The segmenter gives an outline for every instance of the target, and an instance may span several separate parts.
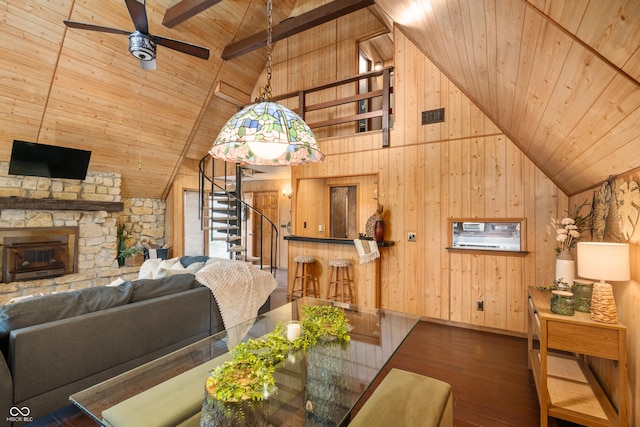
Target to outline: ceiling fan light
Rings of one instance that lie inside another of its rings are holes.
[[[244,164],[263,165],[294,165],[321,161],[325,158],[320,150],[314,134],[305,122],[295,113],[281,104],[271,101],[263,101],[246,107],[229,119],[222,128],[209,153],[215,158]]]
[[[155,59],[156,55],[156,44],[154,40],[150,37],[138,31],[134,31],[129,36],[129,52],[135,57],[143,61],[150,61]]]

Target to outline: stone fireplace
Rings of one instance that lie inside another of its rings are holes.
[[[48,228],[22,228],[0,229],[0,246],[2,250],[0,254],[0,263],[2,267],[2,274],[0,282],[13,282],[56,277],[77,272],[78,227],[58,227]]]
[[[117,256],[117,226],[121,223],[125,226],[129,240],[127,246],[146,240],[164,244],[166,202],[158,199],[136,198],[121,199],[121,179],[119,174],[89,171],[85,180],[55,179],[40,177],[8,175],[8,163],[0,162],[0,293],[0,305],[19,297],[97,286],[104,286],[117,279],[132,280],[137,277],[137,267],[118,267]],[[6,262],[10,263],[10,267],[4,268]],[[35,236],[24,234],[35,232]],[[66,258],[64,246],[66,238]]]

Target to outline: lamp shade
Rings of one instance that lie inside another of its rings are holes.
[[[581,242],[577,244],[578,270],[578,276],[585,278],[602,281],[625,281],[630,279],[630,268],[629,245],[621,243],[593,242]]]
[[[279,165],[294,165],[322,161],[324,157],[318,146],[315,136],[307,124],[295,113],[281,104],[271,101],[262,101],[248,106],[237,113],[224,125],[209,152],[214,158],[245,164],[278,166]]]

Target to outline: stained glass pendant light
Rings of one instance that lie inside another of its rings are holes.
[[[259,165],[295,165],[321,161],[325,158],[318,146],[315,136],[307,124],[295,113],[286,107],[276,102],[270,100],[271,96],[270,82],[272,71],[271,65],[272,57],[272,0],[267,0],[268,27],[267,32],[267,84],[261,89],[259,97],[254,104],[249,105],[230,118],[222,128],[209,153],[215,158],[237,163]]]

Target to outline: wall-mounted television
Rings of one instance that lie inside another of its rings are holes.
[[[91,151],[41,144],[37,143],[14,140],[13,144],[8,173],[11,175],[21,175],[85,180],[91,155]]]

